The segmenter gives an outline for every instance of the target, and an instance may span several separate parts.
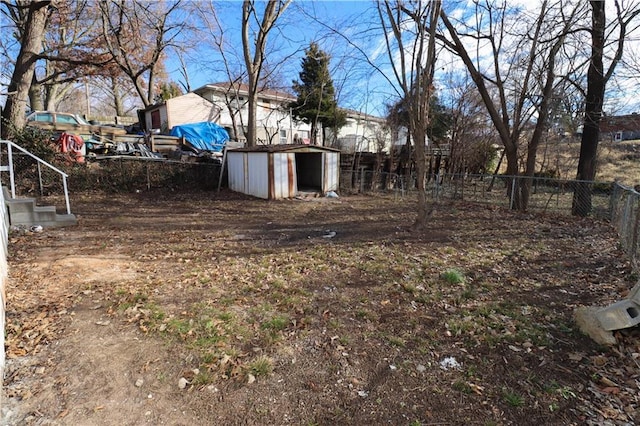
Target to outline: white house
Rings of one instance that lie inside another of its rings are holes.
[[[187,93],[187,94],[168,99],[160,103],[149,106],[143,110],[146,130],[157,130],[167,132],[176,125],[204,122],[218,122],[220,115],[220,108],[202,97],[194,93]]]
[[[345,153],[362,152],[388,152],[392,144],[392,139],[391,134],[385,126],[386,119],[351,110],[344,110],[347,114],[345,126],[339,129],[335,146]],[[330,142],[334,139],[330,129],[327,129],[327,137]]]
[[[258,95],[256,129],[258,145],[309,143],[310,125],[296,121],[292,117],[291,112],[287,105],[296,99],[293,95],[284,92],[272,90],[262,90]],[[248,120],[248,86],[243,84],[217,83],[205,85],[193,91],[220,108],[220,118],[216,123],[225,128],[232,138],[241,141],[246,141],[245,133]]]

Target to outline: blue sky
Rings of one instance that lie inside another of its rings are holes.
[[[397,100],[397,95],[389,82],[364,62],[362,54],[372,55],[376,51],[380,52],[381,37],[367,33],[379,25],[374,1],[317,1],[294,0],[279,22],[278,26],[270,35],[270,43],[275,49],[268,54],[272,66],[276,68],[281,87],[290,87],[293,80],[297,79],[305,49],[311,41],[316,41],[331,58],[330,67],[340,106],[379,116],[385,115],[385,105]],[[229,77],[223,69],[221,60],[215,49],[206,45],[210,38],[205,36],[194,46],[187,59],[189,77],[192,89],[214,82],[228,81]],[[215,1],[216,11],[224,28],[230,51],[239,55],[231,61],[238,70],[245,66],[241,58],[242,45],[240,40],[242,4],[240,0]],[[622,86],[615,96],[608,97],[611,105],[622,106],[622,112],[631,112],[640,107],[640,86],[637,78],[621,82]],[[180,65],[174,54],[169,53],[166,67],[171,79],[178,82],[185,81],[180,72]],[[438,70],[446,69],[460,73],[464,70],[452,57],[442,54],[439,59]],[[444,5],[449,8],[461,6],[452,16],[474,16],[464,1],[447,0]],[[527,0],[513,0],[510,4],[519,4],[531,10],[539,9],[539,2]],[[640,36],[628,40],[627,51],[640,51],[634,44]],[[184,20],[194,25],[199,24],[196,16],[183,16]],[[335,28],[350,40],[330,33],[329,28]],[[210,0],[192,0],[191,5]],[[386,61],[386,53],[382,53],[379,60]],[[352,46],[350,42],[358,46],[362,52]],[[387,66],[387,75],[393,79]],[[438,89],[443,88],[446,84],[440,84]],[[610,10],[608,17],[614,16]],[[191,39],[188,44],[196,44]]]
[[[366,32],[379,25],[374,1],[293,1],[279,22],[279,28],[270,33],[270,43],[276,47],[275,52],[268,54],[272,64],[276,64],[282,86],[288,86],[297,78],[304,50],[312,40],[318,42],[321,48],[330,55],[332,75],[340,106],[379,116],[385,115],[385,105],[396,100],[397,95],[388,81],[363,62],[362,55],[343,38],[330,33],[328,28],[336,28],[371,57],[374,52],[379,50],[382,38],[366,38]],[[227,74],[216,68],[216,63],[205,63],[202,58],[215,58],[211,48],[200,47],[194,60],[188,65],[192,89],[208,83],[228,80]],[[241,53],[240,24],[242,1],[216,2],[216,10],[237,54]],[[625,92],[618,92],[615,102],[630,111],[638,107],[637,80]],[[437,69],[460,73],[463,68],[451,55],[442,54]],[[475,16],[465,2],[447,1],[445,7],[459,7],[455,12],[450,10],[451,16],[469,16],[473,22]],[[520,5],[523,9],[535,13],[539,8],[539,3],[528,0],[513,0],[512,5]],[[180,76],[173,67],[173,79],[180,80]],[[387,53],[383,51],[379,59],[385,62]],[[386,68],[388,78],[393,79],[390,69]],[[242,64],[239,57],[236,62]],[[614,15],[609,13],[609,20]],[[170,62],[167,67],[172,70]]]
[[[376,91],[366,86],[372,76],[363,77],[363,73],[371,74],[370,68],[362,69],[363,64],[344,51],[349,49],[346,40],[328,34],[328,27],[336,27],[346,34],[353,29],[360,27],[371,14],[375,3],[368,1],[294,1],[285,12],[278,27],[269,34],[269,41],[276,52],[269,55],[269,59],[277,68],[282,84],[290,86],[293,80],[297,79],[305,49],[313,41],[319,42],[320,48],[331,56],[332,74],[341,106],[361,110],[366,103],[368,110],[366,112],[379,115],[384,114],[383,101],[367,102],[361,99],[367,95],[371,96]],[[200,58],[212,59],[217,57],[216,51],[205,43],[196,50],[194,57],[188,66],[190,81],[192,89],[210,83],[228,80],[227,74],[220,69],[220,59],[217,64]],[[241,25],[242,3],[238,1],[228,1],[216,4],[216,10],[228,37],[232,42],[231,49],[236,51],[235,62],[241,64]],[[169,60],[166,67],[175,81],[182,81],[178,62]],[[382,83],[372,83],[379,88]],[[355,100],[356,87],[359,94]]]

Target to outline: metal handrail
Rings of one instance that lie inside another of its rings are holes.
[[[7,140],[0,140],[0,143],[3,143],[7,145],[8,168],[1,167],[0,171],[8,171],[10,180],[11,194],[12,198],[15,198],[15,184],[13,164],[13,147],[17,148],[21,152],[29,156],[38,162],[38,165],[42,164],[61,175],[63,181],[63,185],[67,214],[71,214],[67,183],[67,179],[68,175],[64,172],[51,164],[31,153],[14,142]]]

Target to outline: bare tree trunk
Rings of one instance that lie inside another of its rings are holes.
[[[587,77],[587,92],[585,108],[585,114],[578,167],[576,180],[580,181],[575,186],[572,207],[572,214],[579,216],[586,216],[591,212],[592,206],[590,181],[594,181],[596,170],[596,159],[599,135],[599,126],[604,99],[605,80],[603,62],[603,51],[605,36],[605,4],[601,1],[590,1],[592,9],[592,54]]]
[[[5,124],[10,123],[17,129],[23,128],[25,123],[25,113],[29,91],[35,70],[36,62],[41,49],[50,1],[35,1],[28,4],[28,15],[21,46],[13,73],[8,88],[8,92],[4,109],[2,115],[4,122],[2,126],[2,139],[11,138],[11,131]]]
[[[29,89],[29,104],[32,111],[45,110],[42,95],[42,85],[38,84],[36,76],[34,71],[31,85]]]
[[[251,22],[258,19],[254,0],[245,0],[243,4],[242,27],[242,34],[243,54],[248,76],[248,101],[249,117],[247,125],[247,146],[251,147],[256,145],[257,141],[257,103],[258,85],[263,67],[266,53],[265,51],[268,35],[273,28],[276,21],[288,6],[292,0],[269,0],[265,6],[264,12],[254,41],[250,41],[250,30]],[[252,46],[254,48],[253,55],[251,53]]]
[[[56,104],[59,98],[60,86],[54,83],[55,84],[45,85],[45,106],[46,110],[53,111],[56,109]]]
[[[110,79],[115,111],[115,116],[125,116],[126,114],[124,106],[123,99],[117,79],[112,75]]]

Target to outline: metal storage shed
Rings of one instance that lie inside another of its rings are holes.
[[[335,149],[312,145],[290,144],[281,145],[266,145],[249,148],[230,149],[226,154],[227,158],[229,188],[234,191],[266,199],[274,199],[291,198],[297,196],[299,192],[318,192],[322,194],[338,190],[339,172],[340,163],[339,159],[340,151]]]

